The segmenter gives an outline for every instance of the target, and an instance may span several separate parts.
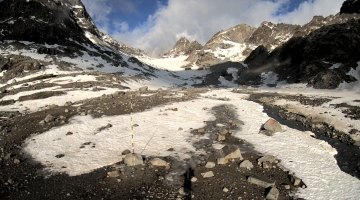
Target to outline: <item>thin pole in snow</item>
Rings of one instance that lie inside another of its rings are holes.
[[[134,125],[132,118],[133,107],[132,100],[132,94],[130,94],[130,110],[131,124],[130,122],[131,126],[132,140],[132,152],[134,155],[134,127],[133,129]]]

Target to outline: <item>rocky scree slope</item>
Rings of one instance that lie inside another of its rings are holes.
[[[68,68],[78,67],[91,70],[98,68],[109,67],[109,72],[124,71],[126,67],[143,73],[140,74],[150,74],[149,70],[129,55],[133,55],[142,54],[142,51],[127,46],[117,42],[109,36],[100,32],[97,28],[80,0],[58,0],[54,1],[40,0],[34,0],[30,1],[22,0],[5,0],[0,2],[0,48],[2,52],[0,56],[0,71],[7,70],[2,78],[7,80],[27,70],[36,70],[41,68],[41,64],[56,64],[61,67]],[[38,60],[27,61],[23,56],[19,61],[18,56],[11,56],[14,54],[21,54]],[[32,66],[26,68],[24,65]],[[18,71],[14,74],[12,70]]]

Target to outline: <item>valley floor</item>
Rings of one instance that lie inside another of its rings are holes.
[[[0,198],[5,199],[200,199],[264,199],[269,190],[247,182],[249,176],[273,180],[280,194],[278,199],[358,199],[360,195],[360,143],[360,96],[358,91],[314,90],[295,85],[278,88],[257,88],[247,87],[225,88],[180,88],[158,89],[148,81],[138,78],[127,78],[113,74],[80,72],[64,73],[57,71],[50,74],[39,74],[13,80],[1,85],[0,104],[0,146],[1,150],[0,171]],[[207,162],[216,162],[217,151],[227,145],[234,145],[240,148],[244,160],[249,160],[254,166],[251,170],[239,167],[242,160],[234,159],[227,164],[206,168]],[[135,151],[145,158],[145,164],[138,166],[125,166],[123,152],[132,148],[131,118],[133,122]],[[270,135],[260,134],[263,124],[272,117],[281,123],[282,131]],[[276,156],[278,163],[273,163],[269,166],[258,165],[258,159],[266,155]],[[150,165],[150,160],[155,157],[161,158],[170,163],[170,167],[158,167]],[[301,184],[293,186],[292,174],[301,179]],[[228,131],[224,140],[219,141],[219,133],[224,129]],[[215,177],[205,178],[200,174],[211,170]],[[153,90],[140,88],[146,85]],[[182,188],[186,188],[184,193],[178,190]]]

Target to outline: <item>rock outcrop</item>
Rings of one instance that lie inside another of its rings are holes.
[[[184,55],[187,56],[191,54],[194,51],[202,49],[202,45],[196,41],[190,42],[187,38],[183,37],[181,37],[176,43],[171,50],[164,54],[163,57],[176,57]]]

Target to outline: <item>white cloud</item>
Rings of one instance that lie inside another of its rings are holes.
[[[110,23],[109,16],[110,12],[111,14],[112,9],[107,3],[108,0],[98,0],[94,1],[90,0],[84,0],[82,1],[85,6],[86,9],[89,14],[94,21],[98,28],[102,31],[106,33],[108,33],[109,27],[109,21]]]
[[[244,23],[255,27],[259,26],[261,22],[266,21],[290,23],[294,23],[302,25],[310,21],[314,15],[320,15],[327,16],[339,12],[343,0],[308,0],[301,3],[299,7],[290,13],[283,13],[284,9],[293,1],[299,0],[229,0],[225,1],[209,0],[169,0],[167,6],[161,5],[153,14],[148,17],[147,21],[132,30],[129,30],[127,24],[120,22],[117,31],[112,30],[111,35],[116,39],[128,45],[142,49],[151,55],[156,56],[162,54],[170,49],[180,37],[184,36],[192,40],[196,40],[204,45],[216,32],[227,29],[238,24]],[[97,12],[92,6],[90,13],[94,20],[101,30],[108,27],[109,24],[107,16],[111,12],[111,8],[105,11]],[[108,0],[101,0],[95,4],[103,4]],[[282,13],[281,15],[277,16],[278,13]],[[85,3],[90,0],[84,0]]]
[[[332,14],[334,15],[338,13],[344,0],[316,0],[312,1],[306,1],[301,4],[300,5],[297,9],[290,13],[289,13],[276,17],[276,20],[282,22],[302,25],[308,22],[316,15],[321,15],[325,17],[330,15]]]

